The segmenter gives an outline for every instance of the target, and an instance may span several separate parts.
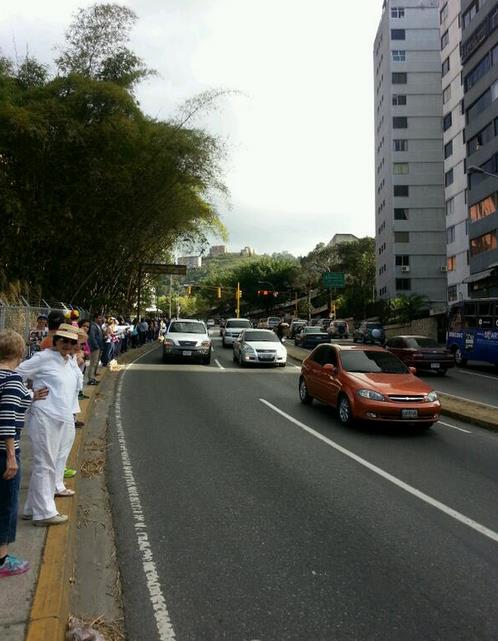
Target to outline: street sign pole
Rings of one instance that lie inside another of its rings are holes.
[[[140,316],[141,294],[142,271],[142,267],[140,263],[139,267],[138,276],[138,282],[137,303],[137,317],[139,323],[141,319]]]

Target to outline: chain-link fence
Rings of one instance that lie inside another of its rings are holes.
[[[55,310],[59,310],[65,314],[69,314],[72,309],[77,309],[79,313],[79,318],[84,319],[88,317],[88,313],[84,309],[67,306],[62,303],[53,307],[49,306],[42,307],[32,306],[27,303],[14,305],[6,304],[0,300],[0,330],[7,329],[11,329],[16,331],[23,336],[27,341],[29,336],[30,330],[36,326],[36,321],[38,316],[43,315],[47,316],[50,311]]]

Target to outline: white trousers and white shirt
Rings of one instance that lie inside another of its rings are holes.
[[[75,360],[71,357],[65,358],[55,350],[47,349],[33,355],[32,358],[20,364],[16,371],[26,380],[31,380],[33,389],[48,388],[48,397],[33,403],[29,412],[28,433],[32,443],[33,455],[32,471],[24,514],[32,516],[35,521],[53,517],[58,513],[53,495],[65,489],[63,479],[65,465],[75,438],[74,414],[79,412],[78,395],[83,385],[83,377]]]

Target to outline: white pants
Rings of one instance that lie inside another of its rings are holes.
[[[59,420],[41,412],[35,412],[30,415],[29,426],[29,434],[32,445],[33,456],[32,469],[27,498],[24,509],[24,514],[33,516],[34,521],[54,517],[58,512],[55,503],[54,494],[64,489],[64,468],[75,437],[74,421]]]

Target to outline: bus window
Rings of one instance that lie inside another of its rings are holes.
[[[480,302],[478,305],[478,327],[484,329],[489,329],[493,327],[493,303],[487,302]]]
[[[470,302],[466,302],[464,305],[464,328],[474,328],[478,327],[477,322],[477,314],[476,303]]]

